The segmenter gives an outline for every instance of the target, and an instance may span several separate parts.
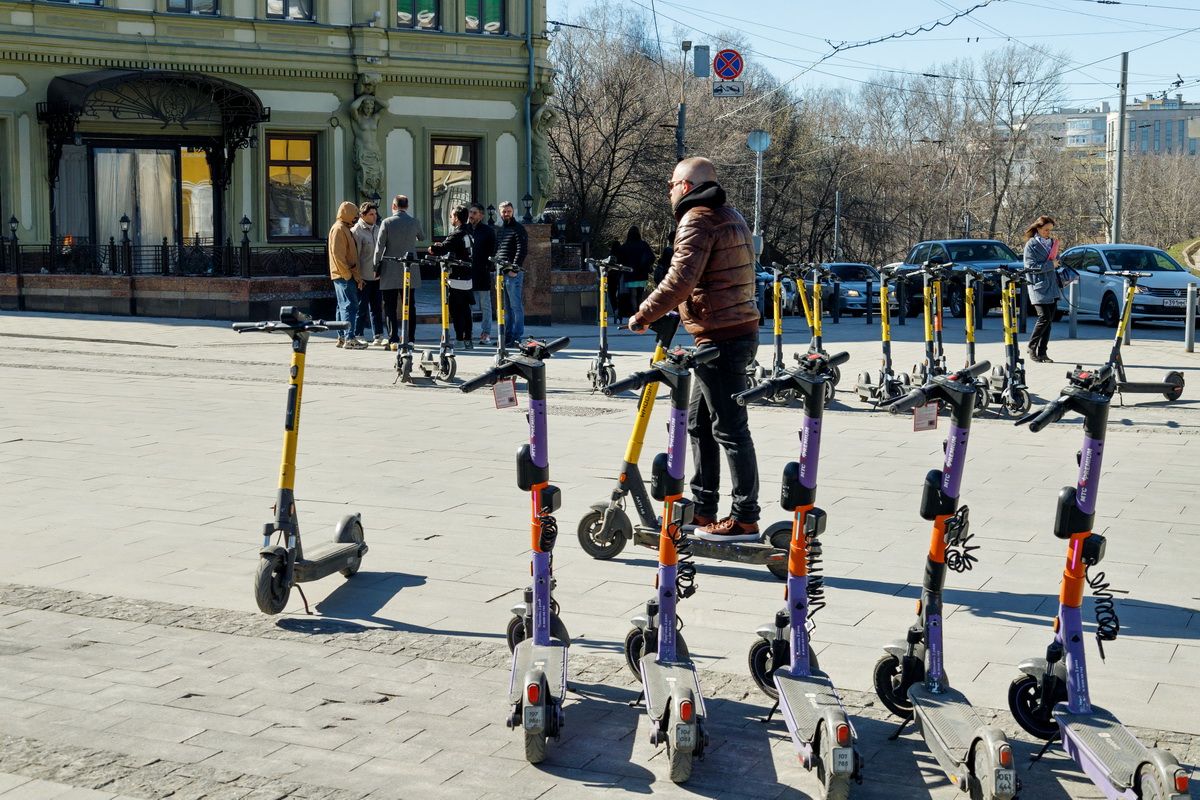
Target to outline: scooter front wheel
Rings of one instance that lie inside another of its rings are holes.
[[[640,667],[640,661],[645,653],[645,635],[642,629],[635,627],[630,630],[625,639],[623,649],[627,666],[633,675],[639,682],[642,678]]]
[[[901,694],[902,680],[902,670],[899,658],[890,654],[886,654],[879,659],[874,669],[874,687],[877,694],[884,705],[891,713],[903,719],[911,719],[913,715],[913,708],[910,700],[906,694]]]
[[[608,509],[593,508],[580,520],[577,530],[578,539],[582,548],[589,556],[601,560],[607,560],[615,557],[622,552],[628,539],[632,537],[632,526],[626,514],[618,508]],[[605,509],[608,513],[608,524],[605,526]]]
[[[1049,709],[1042,709],[1042,690],[1041,683],[1037,677],[1032,675],[1022,675],[1011,682],[1008,694],[1008,704],[1011,712],[1021,728],[1034,737],[1048,741],[1058,735],[1059,729]],[[1065,696],[1052,701],[1066,700]]]
[[[452,356],[442,356],[439,361],[438,379],[449,382],[454,379],[457,370],[456,359]]]
[[[773,662],[773,651],[771,643],[763,639],[759,639],[751,645],[748,654],[748,665],[751,677],[760,690],[773,700],[778,700],[778,692],[773,680],[773,676],[776,666]]]
[[[335,543],[352,543],[360,545],[364,542],[365,537],[361,521],[353,516],[343,518],[343,522],[339,527],[334,539]],[[339,571],[344,577],[349,578],[356,574],[361,566],[361,556],[357,556],[349,562],[345,568]]]
[[[1163,392],[1164,398],[1172,402],[1179,398],[1182,394],[1184,387],[1184,378],[1182,373],[1178,371],[1170,371],[1165,378],[1164,383],[1171,388]]]
[[[1019,416],[1025,414],[1030,410],[1032,403],[1031,395],[1028,391],[1022,388],[1015,388],[1005,395],[1003,403],[1006,412],[1013,416]]]
[[[290,595],[290,587],[286,581],[286,557],[274,554],[265,554],[260,557],[255,576],[255,599],[259,610],[268,615],[276,615],[282,612],[286,606]]]

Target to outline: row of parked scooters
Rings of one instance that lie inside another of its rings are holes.
[[[652,326],[658,340],[650,368],[608,383],[604,394],[638,391],[636,422],[610,500],[594,505],[578,526],[579,541],[591,555],[612,558],[630,537],[658,550],[654,593],[632,625],[623,647],[626,664],[642,685],[641,700],[652,722],[651,743],[665,747],[671,780],[685,783],[708,744],[707,713],[697,673],[681,631],[677,604],[696,593],[696,555],[765,564],[786,580],[785,605],[760,629],[747,657],[751,676],[784,717],[801,765],[816,772],[828,798],[846,798],[865,770],[855,730],[829,674],[822,670],[810,642],[810,619],[825,603],[820,551],[827,515],[815,504],[823,420],[830,387],[849,355],[826,353],[818,337],[795,365],[766,374],[735,399],[742,404],[789,395],[802,403],[800,459],[784,466],[780,499],[792,521],[768,530],[763,543],[711,544],[687,535],[694,507],[683,495],[691,370],[717,356],[717,349],[672,346],[678,319],[671,316]],[[1105,538],[1092,532],[1109,407],[1118,379],[1114,363],[1097,370],[1075,368],[1057,400],[1015,421],[1038,431],[1072,411],[1083,417],[1084,433],[1077,484],[1061,492],[1052,532],[1068,544],[1058,612],[1045,656],[1023,661],[1009,691],[1009,707],[1021,728],[1050,745],[1057,740],[1108,798],[1178,799],[1187,797],[1189,777],[1170,753],[1143,745],[1109,712],[1090,703],[1081,609],[1088,586],[1095,597],[1097,645],[1115,639],[1120,627],[1105,576],[1094,569],[1103,561]],[[953,372],[937,370],[932,360],[920,380],[876,402],[878,407],[899,412],[941,402],[952,418],[942,466],[925,475],[919,514],[933,524],[917,615],[902,639],[886,646],[874,672],[874,687],[884,705],[902,721],[898,734],[912,720],[951,783],[976,798],[1010,800],[1021,790],[1011,747],[1001,729],[987,724],[965,696],[951,686],[945,670],[942,595],[948,572],[968,571],[976,561],[966,505],[960,505],[966,450],[987,361]],[[531,580],[506,629],[513,656],[506,723],[522,734],[527,760],[538,764],[564,729],[570,636],[554,596],[553,558],[562,493],[549,482],[546,361],[570,342],[563,338],[548,342],[529,341],[459,388],[466,393],[511,378],[523,380],[529,393],[529,440],[517,454],[517,485],[530,494]],[[235,330],[286,334],[293,343],[282,465],[274,520],[265,524],[254,593],[263,613],[280,614],[298,584],[340,571],[349,578],[368,552],[359,515],[344,516],[331,543],[303,550],[293,494],[301,392],[306,346],[312,333],[344,327],[284,307],[277,322],[235,324]],[[667,451],[654,457],[647,486],[638,467],[645,434],[660,385],[671,391]],[[635,527],[624,513],[625,499],[631,497],[639,520]],[[700,553],[698,547],[727,547],[738,555]],[[926,265],[926,297],[939,265]]]

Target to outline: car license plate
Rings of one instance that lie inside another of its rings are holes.
[[[1175,308],[1182,308],[1186,306],[1186,300],[1183,298],[1164,298],[1162,303],[1164,307]]]
[[[689,751],[694,749],[695,743],[695,726],[688,724],[681,724],[676,726],[675,731],[675,748]]]
[[[545,724],[545,710],[544,706],[538,705],[527,705],[524,707],[523,724],[525,729],[535,731],[543,729]]]
[[[833,772],[836,774],[847,775],[853,772],[853,748],[833,748]]]
[[[1007,769],[996,769],[996,783],[995,788],[997,794],[1010,796],[1016,793],[1016,787],[1015,771]]]

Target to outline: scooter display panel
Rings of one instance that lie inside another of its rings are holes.
[[[643,657],[640,662],[647,710],[650,717],[655,720],[661,720],[665,715],[670,702],[672,685],[691,689],[699,718],[705,716],[704,704],[694,664],[687,662],[664,664],[657,661],[657,655],[652,653]]]
[[[1080,745],[1090,752],[1089,760],[1101,765],[1112,784],[1122,788],[1133,787],[1138,767],[1149,759],[1148,749],[1107,710],[1094,706],[1089,714],[1073,714],[1060,705],[1061,710],[1055,710],[1054,716],[1064,734],[1064,745],[1070,755],[1082,764],[1084,763],[1076,751]]]
[[[831,681],[825,673],[818,671],[810,676],[793,676],[782,670],[774,672],[774,682],[779,694],[780,705],[793,738],[811,745],[817,726],[823,718],[824,709],[830,707],[841,708],[840,699]]]
[[[567,660],[567,646],[556,642],[542,646],[534,645],[532,640],[526,639],[518,643],[513,653],[513,665],[510,677],[510,703],[515,704],[522,702],[524,689],[523,681],[528,672],[535,667],[540,667],[546,676],[549,692],[553,697],[562,698],[566,682]]]
[[[966,763],[973,742],[978,732],[986,723],[963,694],[955,689],[947,687],[942,693],[936,694],[929,691],[923,683],[910,688],[908,694],[913,705],[918,726],[935,757],[941,762],[942,756],[933,745],[940,745],[945,754],[959,764]],[[943,768],[952,769],[955,765],[942,763]]]

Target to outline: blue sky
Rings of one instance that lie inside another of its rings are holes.
[[[1150,93],[1183,93],[1186,100],[1200,101],[1200,61],[1194,57],[1200,42],[1200,0],[1139,0],[1113,5],[1092,0],[996,0],[947,27],[865,47],[844,51],[802,75],[803,70],[832,49],[824,40],[860,42],[943,20],[984,0],[847,0],[841,3],[810,0],[653,0],[662,39],[668,40],[684,29],[697,44],[712,43],[716,34],[736,29],[750,41],[750,52],[743,53],[748,63],[765,67],[784,81],[795,78],[794,86],[852,87],[881,69],[921,72],[932,64],[981,54],[1014,41],[1044,45],[1065,53],[1070,62],[1062,76],[1067,97],[1084,105],[1117,100],[1121,50],[1130,50],[1129,96]],[[548,0],[549,19],[567,19],[587,9],[593,0]],[[609,0],[643,12],[649,17],[652,0]],[[1171,85],[1182,77],[1182,87]]]

